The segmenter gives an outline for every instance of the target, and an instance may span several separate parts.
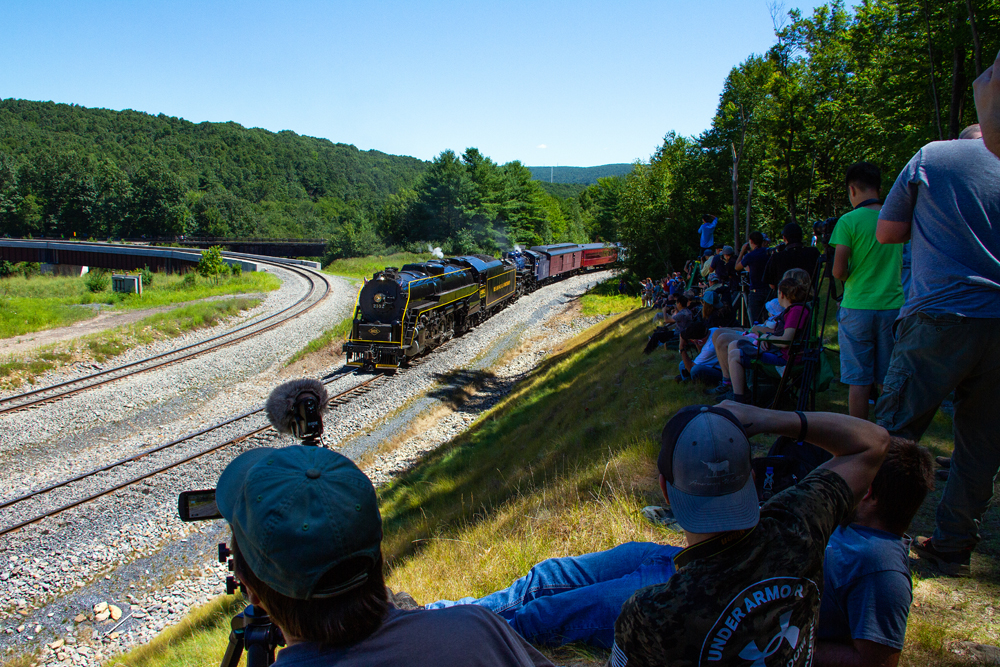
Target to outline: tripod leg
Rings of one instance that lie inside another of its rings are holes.
[[[228,647],[219,667],[237,667],[244,651],[244,634],[238,633],[234,630],[230,635]]]

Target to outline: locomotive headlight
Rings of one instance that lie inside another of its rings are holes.
[[[383,293],[377,293],[373,298],[373,302],[376,304],[380,304],[384,302],[385,296]]]

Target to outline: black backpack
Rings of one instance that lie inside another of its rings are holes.
[[[793,440],[792,438],[781,436],[774,443],[765,457],[753,458],[752,465],[755,475],[755,482],[758,499],[763,503],[777,493],[796,484],[818,466],[833,457],[830,453],[810,443]]]

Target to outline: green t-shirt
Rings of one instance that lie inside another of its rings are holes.
[[[902,257],[902,244],[880,244],[876,238],[878,211],[867,208],[860,208],[844,215],[839,219],[831,238],[831,244],[848,246],[852,252],[849,262],[849,275],[844,287],[843,307],[862,310],[887,310],[900,308],[904,301],[901,279]]]

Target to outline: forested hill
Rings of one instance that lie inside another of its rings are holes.
[[[74,105],[8,99],[0,100],[0,233],[94,237],[181,234],[217,236],[324,236],[334,232],[340,223],[381,206],[388,195],[413,186],[429,164],[418,159],[370,151],[286,131],[275,133],[234,123],[193,123],[179,118],[135,112],[92,109]]]
[[[327,259],[385,252],[391,248],[425,250],[429,243],[448,253],[498,252],[513,245],[588,240],[592,232],[573,193],[548,194],[519,161],[500,165],[470,147],[460,156],[448,149],[430,162],[371,151],[284,131],[276,133],[232,123],[194,123],[162,115],[10,99],[0,101],[0,235],[93,238],[155,236],[268,237],[329,238]]]
[[[588,167],[528,167],[534,179],[539,181],[555,183],[592,185],[597,183],[599,178],[614,176],[622,176],[632,171],[633,165],[622,163]]]

